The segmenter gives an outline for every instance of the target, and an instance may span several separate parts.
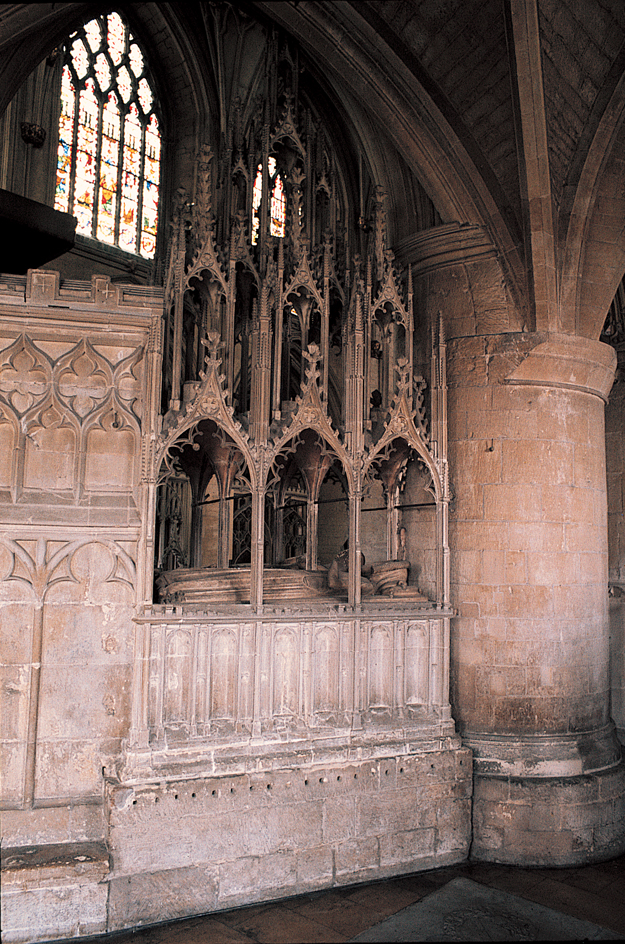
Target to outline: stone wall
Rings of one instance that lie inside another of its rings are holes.
[[[113,867],[110,879],[109,931],[234,906],[461,861],[468,855],[472,781],[470,752],[461,750],[392,756],[331,766],[312,765],[255,773],[111,788],[110,843]]]
[[[162,291],[113,286],[106,278],[60,284],[58,274],[39,270],[24,278],[3,276],[0,282],[0,571],[2,706],[2,848],[45,852],[41,861],[18,853],[8,859],[15,864],[3,878],[3,925],[10,940],[33,939],[38,933],[37,914],[58,935],[103,930],[102,909],[107,902],[100,881],[107,872],[104,772],[118,759],[130,722],[137,562],[143,518],[141,481],[146,405],[150,398],[150,340],[160,319]]]

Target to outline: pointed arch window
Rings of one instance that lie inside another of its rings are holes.
[[[117,12],[94,18],[70,37],[66,50],[62,78],[55,200],[55,209],[74,214],[78,218],[77,232],[150,259],[155,256],[160,181],[161,132],[154,95],[147,73],[145,58],[128,28]]]
[[[269,212],[269,232],[271,236],[284,238],[286,230],[286,198],[283,181],[280,174],[276,172],[277,168],[276,159],[270,156],[268,162],[270,201]],[[262,200],[263,180],[263,167],[261,162],[258,166],[253,190],[252,223],[252,243],[257,244],[260,225],[260,209]]]

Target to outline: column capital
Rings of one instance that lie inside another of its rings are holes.
[[[568,335],[549,333],[525,354],[524,358],[505,379],[507,384],[549,386],[577,390],[595,395],[606,401],[613,383],[617,362],[616,352],[612,347],[599,341]]]

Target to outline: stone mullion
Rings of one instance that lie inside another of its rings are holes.
[[[139,180],[137,202],[137,231],[135,252],[140,255],[141,247],[142,215],[145,168],[145,153],[146,147],[145,142],[147,122],[142,122],[141,129],[141,150]]]
[[[119,236],[121,216],[122,196],[124,165],[125,132],[126,126],[125,119],[128,112],[119,104],[122,100],[117,89],[115,89],[118,100],[119,124],[119,132],[118,153],[116,206],[114,224],[114,239],[115,245],[119,245]]]
[[[78,83],[73,75],[71,80],[75,83],[74,104],[74,122],[72,132],[71,157],[70,190],[68,198],[68,212],[73,215],[76,183],[78,130],[80,117],[80,91]]]
[[[100,172],[103,129],[102,125],[104,105],[101,99],[98,105],[98,130],[96,148],[96,154],[94,159],[95,169],[94,203],[93,207],[91,225],[91,232],[94,239],[97,239],[97,232],[99,209],[100,183]]]

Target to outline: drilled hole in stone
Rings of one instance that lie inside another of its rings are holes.
[[[308,785],[309,782],[308,779],[305,779],[304,783],[306,784],[304,785]]]
[[[400,773],[403,773],[404,772],[404,768],[402,766],[400,769]]]
[[[154,800],[155,804],[159,802],[159,798],[157,797],[156,796]]]
[[[337,775],[337,781],[340,782],[342,778],[341,778],[340,774],[338,777]]]
[[[212,796],[216,796],[217,795],[217,791],[215,790],[212,791]],[[194,796],[195,796],[195,794],[191,794]]]
[[[175,800],[179,799],[178,798],[178,794],[175,794],[174,797]]]
[[[133,804],[131,805],[137,805],[137,800],[133,800]]]
[[[389,770],[387,770],[389,769],[385,770],[385,776],[388,776],[389,774]]]
[[[193,791],[191,795],[193,799],[194,798],[196,797],[196,793],[194,792]]]
[[[266,790],[271,790],[271,784],[267,784]]]
[[[235,792],[234,788],[231,788],[230,791],[231,794],[234,794]]]

